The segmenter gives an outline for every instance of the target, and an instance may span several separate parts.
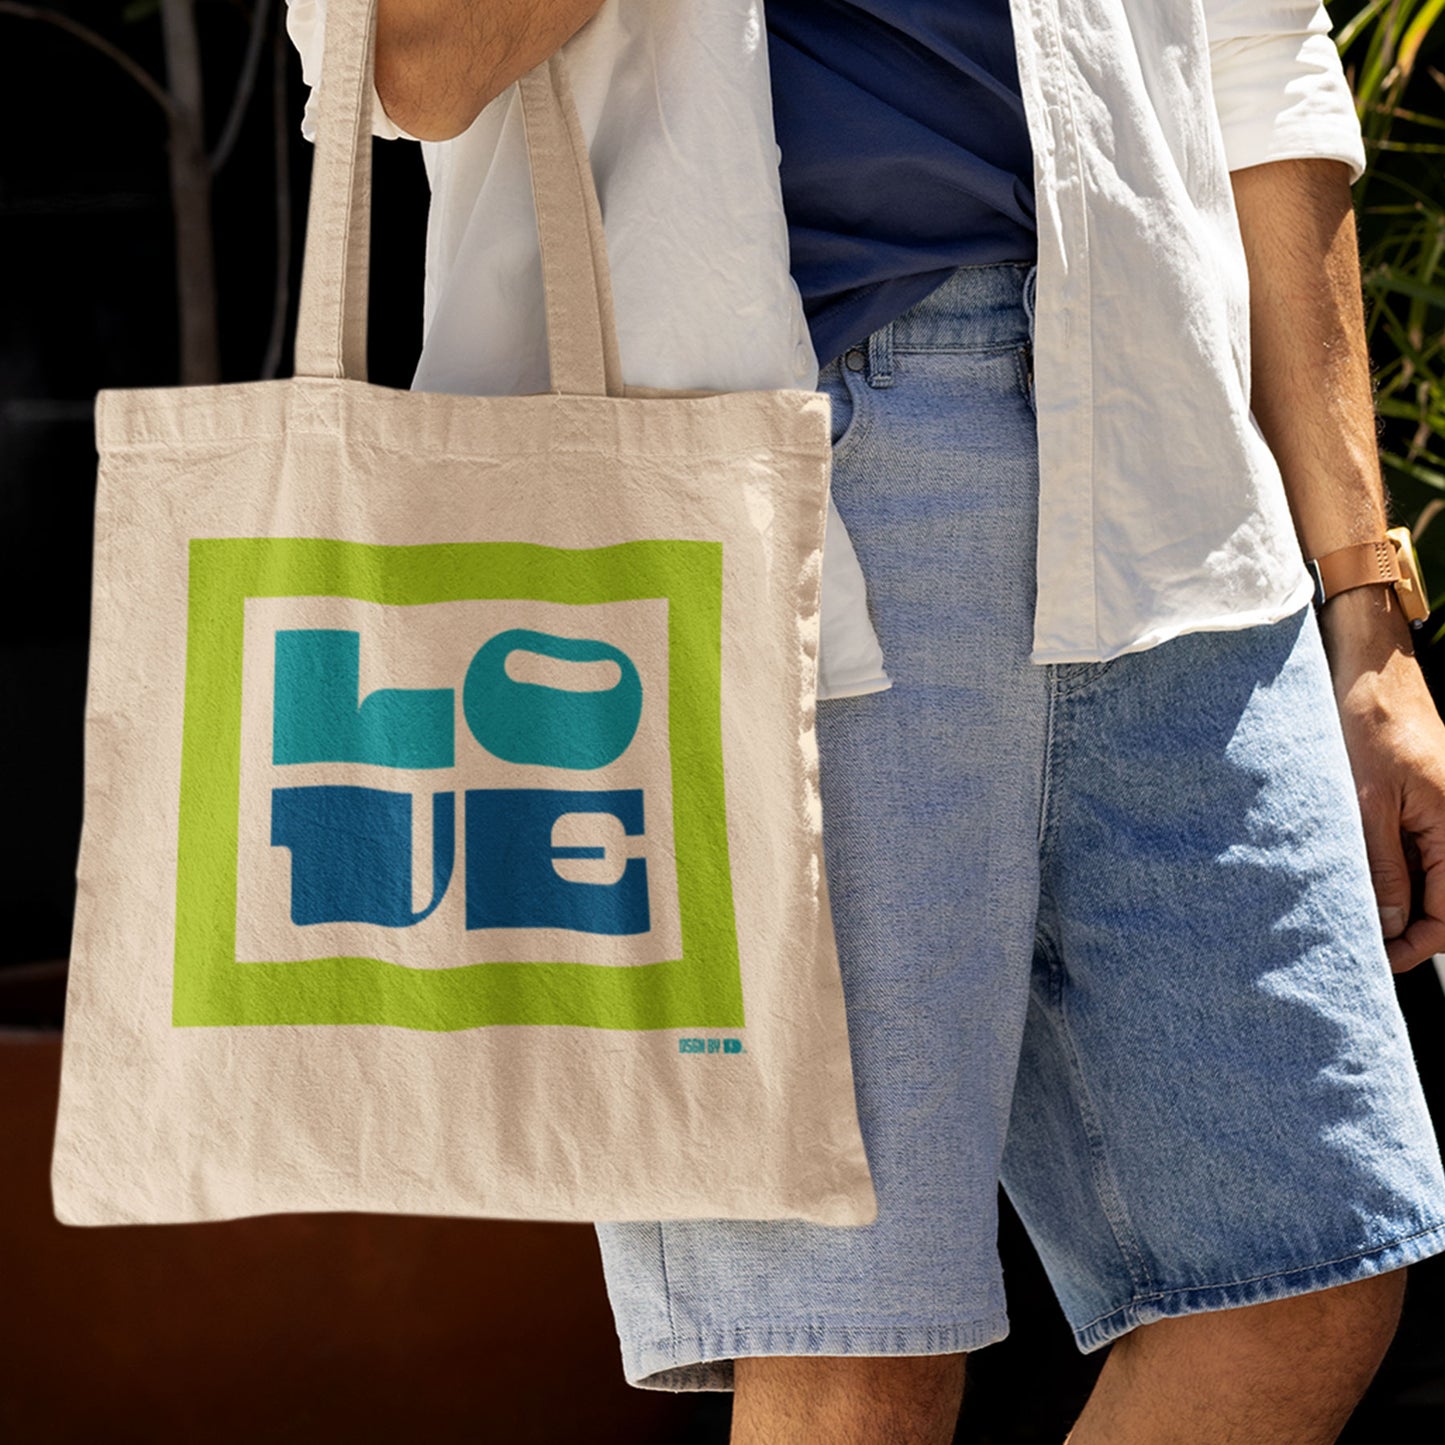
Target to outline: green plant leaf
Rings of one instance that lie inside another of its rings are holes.
[[[1420,299],[1445,309],[1445,285],[1436,285],[1402,273],[1392,266],[1382,266],[1371,271],[1365,281],[1366,289],[1372,292],[1391,292]]]
[[[1388,452],[1381,452],[1381,462],[1418,482],[1437,491],[1445,492],[1445,472],[1437,471]]]
[[[1392,0],[1370,0],[1372,1],[1336,30],[1335,39],[1337,47],[1342,53],[1350,47],[1361,30],[1379,15]]]
[[[1445,0],[1428,0],[1408,26],[1399,46],[1399,64],[1406,77],[1412,72],[1421,47],[1431,29],[1445,12]]]

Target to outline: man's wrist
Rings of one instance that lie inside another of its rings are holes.
[[[1413,657],[1413,635],[1394,588],[1387,585],[1367,585],[1341,592],[1328,600],[1318,613],[1320,630],[1332,667],[1346,659],[1367,663],[1371,657],[1382,657],[1400,649]]]

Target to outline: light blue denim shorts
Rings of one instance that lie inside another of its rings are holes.
[[[911,1355],[977,1350],[1008,1331],[995,1228],[1000,1179],[1035,1243],[1081,1350],[1090,1351],[1145,1322],[1314,1291],[1396,1268],[1445,1248],[1445,1180],[1385,958],[1356,799],[1317,625],[1310,607],[1271,625],[1190,634],[1104,663],[1031,664],[1038,457],[1031,390],[1032,268],[1013,264],[961,269],[924,301],[823,368],[834,411],[834,493],[865,571],[893,690],[819,704],[825,841],[862,1131],[880,1208],[867,1227],[717,1220],[599,1224],[598,1233],[628,1381],[643,1388],[729,1390],[737,1355]]]

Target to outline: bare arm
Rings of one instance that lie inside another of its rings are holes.
[[[1311,159],[1275,161],[1231,173],[1251,279],[1252,409],[1280,465],[1296,529],[1307,558],[1384,535],[1386,520],[1363,318],[1357,241],[1346,166],[1341,161]],[[1323,608],[1321,625],[1361,806],[1370,863],[1391,963],[1400,972],[1445,949],[1445,732],[1414,657],[1408,628],[1392,589],[1370,586],[1342,593]],[[1424,896],[1413,911],[1406,849],[1417,851]]]
[[[427,140],[446,140],[464,131],[489,101],[552,53],[601,8],[602,0],[378,0],[375,85],[388,116],[408,134]]]
[[[1386,524],[1368,360],[1365,347],[1358,251],[1346,165],[1333,160],[1287,160],[1234,171],[1231,176],[1249,267],[1251,300],[1252,408],[1282,470],[1298,534],[1307,557],[1383,534]],[[1380,601],[1381,588],[1351,595]],[[1324,616],[1338,615],[1332,602]]]

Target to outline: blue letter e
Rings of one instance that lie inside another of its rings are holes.
[[[642,790],[584,791],[541,789],[469,790],[466,794],[466,925],[469,930],[489,928],[558,928],[604,936],[648,933],[650,922],[645,859],[629,856],[615,883],[571,881],[555,863],[572,859],[602,859],[607,847],[558,846],[554,841],[554,826],[564,815],[589,813],[610,816],[628,837],[643,834]]]

